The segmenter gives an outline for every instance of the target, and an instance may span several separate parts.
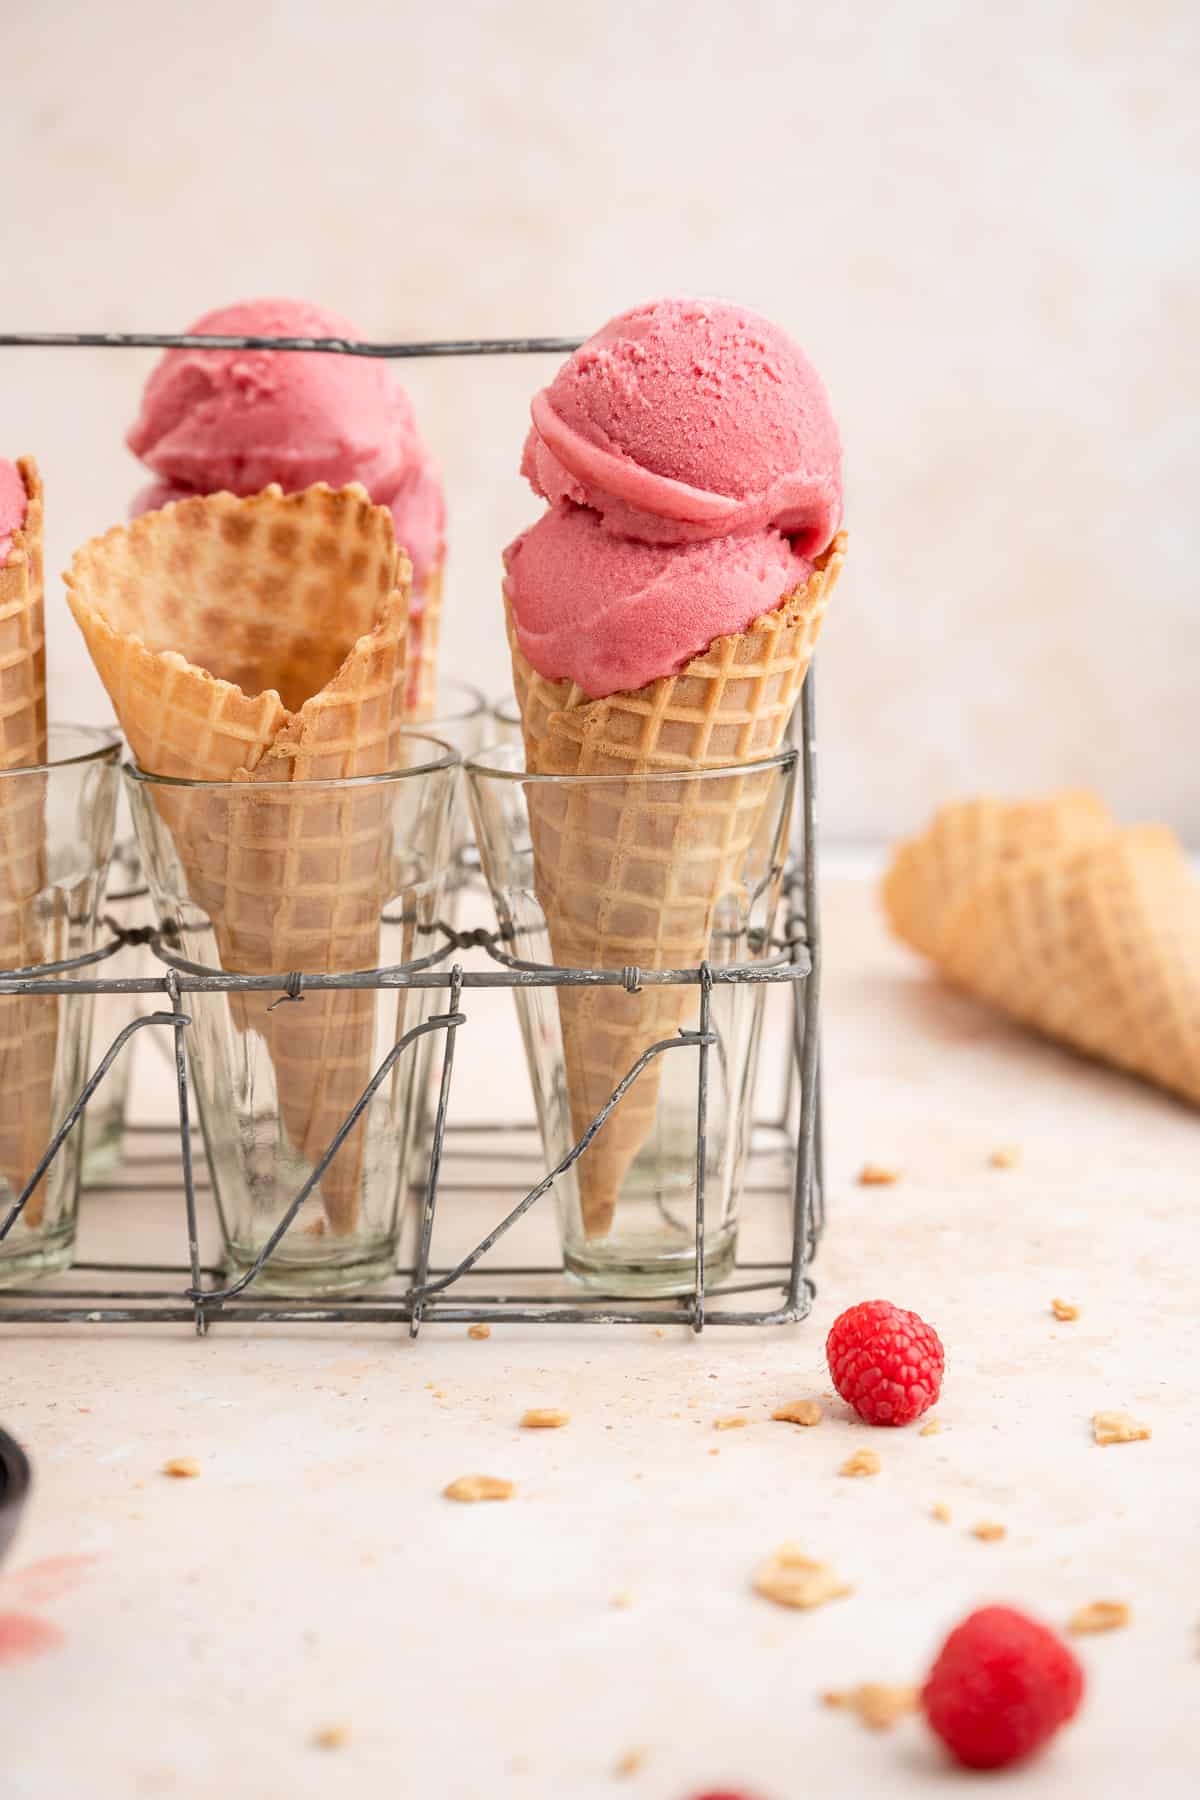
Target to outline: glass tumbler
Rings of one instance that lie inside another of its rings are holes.
[[[185,992],[189,1062],[230,1275],[244,1277],[265,1256],[252,1291],[328,1296],[360,1288],[393,1274],[413,1120],[418,1040],[406,1048],[374,1092],[289,1225],[287,1214],[390,1051],[445,998],[438,989],[367,985],[333,989]],[[164,941],[195,972],[251,975],[342,974],[413,964],[437,951],[459,756],[431,736],[408,733],[402,768],[388,774],[347,780],[241,783],[167,780],[128,770],[134,822]]]
[[[121,1161],[134,1062],[142,1045],[136,1035],[125,1047],[88,1106],[83,1123],[84,1135],[82,1177],[84,1188],[108,1183]],[[151,912],[136,844],[129,840],[119,843],[114,850],[103,912],[104,920],[127,930],[151,923]],[[102,994],[95,997],[92,1030],[92,1069],[102,1059],[119,1033],[136,1016],[156,1010],[160,995]],[[130,978],[157,974],[161,970],[146,945],[127,946],[102,965],[98,973],[115,978]]]
[[[764,997],[762,981],[721,979],[724,969],[771,959],[797,762],[794,750],[762,762],[717,770],[634,775],[530,776],[517,746],[499,746],[475,757],[466,769],[481,858],[508,951],[523,964],[617,973],[623,980],[605,985],[518,986],[514,991],[548,1167],[556,1166],[580,1142],[625,1076],[641,1070],[579,1158],[556,1182],[565,1271],[590,1289],[621,1295],[671,1295],[695,1284],[699,1046],[679,1037],[700,1024],[700,984],[639,984],[636,971],[696,970],[706,962],[717,977],[711,987],[707,1062],[704,1255],[707,1285],[721,1282],[733,1267]]]
[[[39,968],[83,957],[101,942],[100,913],[112,846],[119,779],[120,738],[115,731],[52,725],[45,764],[0,772],[0,969],[36,976]],[[49,1144],[83,1089],[88,1071],[92,1004],[90,996],[0,995],[0,1287],[15,1286],[70,1266],[76,1232],[83,1130],[74,1128],[22,1208],[19,1199]]]

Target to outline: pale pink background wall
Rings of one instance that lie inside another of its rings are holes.
[[[1095,781],[1129,815],[1165,814],[1200,843],[1200,727],[1197,723],[1198,259],[1194,224],[1200,12],[1189,0],[1052,0],[996,7],[951,0],[617,4],[262,4],[7,0],[0,144],[7,172],[0,327],[179,329],[202,308],[259,291],[326,300],[377,336],[585,332],[625,305],[667,290],[730,294],[772,313],[804,342],[828,377],[847,440],[852,559],[821,657],[824,823],[837,837],[877,838],[911,825],[944,793],[977,785],[1021,789],[1066,779]],[[528,396],[547,366],[518,361],[413,367],[410,386],[447,470],[454,533],[447,625],[448,663],[495,693],[507,685],[497,592],[499,550],[536,507],[514,474]],[[135,354],[0,353],[0,449],[38,453],[50,483],[52,569],[75,541],[118,517],[138,479],[120,441],[148,360]],[[57,712],[103,716],[105,708],[55,587],[52,603]]]

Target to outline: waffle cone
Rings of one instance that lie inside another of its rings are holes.
[[[408,680],[406,713],[412,723],[426,723],[436,718],[438,702],[438,662],[443,588],[444,560],[439,560],[428,573],[423,590],[422,610],[410,612],[407,654]]]
[[[275,486],[243,500],[224,494],[188,499],[111,531],[78,551],[67,576],[68,598],[139,766],[151,774],[246,784],[229,793],[161,790],[155,797],[183,861],[192,898],[210,917],[223,967],[243,974],[344,972],[377,967],[390,866],[386,797],[369,788],[294,800],[290,784],[383,773],[398,766],[404,702],[409,566],[397,553],[390,514],[356,486],[334,491],[322,484],[288,496]],[[319,1160],[371,1074],[376,1003],[374,991],[309,992],[302,1001],[273,1007],[271,994],[234,997],[234,1020],[264,1037],[272,1059],[283,1126],[294,1147],[311,1163]],[[361,1122],[327,1170],[319,1188],[333,1230],[350,1232],[356,1223],[364,1149]]]
[[[0,768],[6,770],[44,763],[47,752],[44,618],[43,489],[35,462],[24,458],[16,464],[26,490],[27,515],[0,567]],[[5,996],[0,998],[0,1170],[16,1194],[22,1190],[48,1145],[52,1130],[52,1090],[57,1038],[57,998]],[[35,965],[44,959],[36,904],[45,876],[45,781],[32,777],[18,782],[0,782],[0,969],[11,970]],[[22,1217],[29,1227],[40,1225],[44,1212],[44,1191],[41,1187],[29,1199]]]
[[[528,791],[536,886],[557,964],[605,969],[694,967],[707,955],[717,903],[729,891],[760,821],[771,781],[765,772],[714,786],[707,801],[692,783],[651,782],[622,791],[531,787]],[[536,774],[621,776],[711,770],[770,757],[781,748],[843,560],[846,540],[842,534],[820,560],[810,580],[741,633],[719,638],[675,675],[635,690],[592,701],[570,682],[552,682],[535,673],[521,651],[509,615],[509,639],[528,770]],[[653,987],[634,995],[611,987],[559,989],[558,998],[573,1133],[580,1138],[620,1081],[651,1044],[674,1035],[695,1008],[695,993],[687,987]],[[622,1183],[654,1122],[660,1073],[656,1060],[642,1072],[576,1166],[585,1234],[602,1238],[610,1229]]]
[[[1200,1105],[1200,889],[1172,832],[1148,826],[1110,832],[1084,848],[1014,859],[982,877],[948,923],[940,963],[952,980],[1024,1023],[1083,1052],[1138,1074]]]
[[[1069,853],[1075,847],[1100,840],[1111,830],[1111,816],[1098,797],[1088,792],[1066,790],[1041,802],[1013,803],[982,797],[948,805],[938,811],[926,832],[898,848],[881,888],[884,907],[895,934],[929,957],[938,958],[945,923],[980,876],[1018,858]]]

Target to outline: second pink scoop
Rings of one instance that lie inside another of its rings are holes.
[[[561,502],[505,551],[505,588],[521,650],[536,672],[551,680],[572,679],[590,699],[637,688],[678,671],[718,637],[741,631],[809,578],[813,566],[777,532],[766,530],[669,547],[611,535],[595,511]]]
[[[12,546],[12,534],[24,525],[27,513],[28,500],[23,480],[19,471],[11,461],[0,458],[0,563],[6,561]]]

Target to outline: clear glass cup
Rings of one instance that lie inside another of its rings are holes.
[[[96,949],[101,939],[100,913],[113,840],[121,741],[116,731],[53,725],[48,732],[48,761],[39,767],[0,772],[0,969],[36,976],[39,968],[78,958]],[[93,1007],[89,996],[0,995],[0,1287],[16,1286],[70,1266],[77,1226],[82,1130],[74,1128],[19,1212],[19,1197],[86,1083]]]
[[[407,733],[403,767],[386,775],[339,781],[236,783],[171,781],[128,770],[134,822],[164,942],[196,972],[248,975],[341,974],[415,964],[444,947],[437,925],[444,902],[451,819],[460,760],[452,747],[426,734]],[[357,1289],[393,1274],[413,1124],[418,1039],[400,1054],[277,1243],[290,1209],[388,1054],[444,998],[436,988],[366,987],[307,990],[295,999],[276,991],[187,992],[189,1062],[230,1274],[239,1279],[269,1252],[251,1292],[331,1295]]]
[[[84,1188],[107,1185],[121,1161],[133,1070],[141,1039],[136,1035],[125,1047],[88,1106],[83,1123],[84,1135],[82,1177]],[[114,849],[103,913],[105,924],[127,930],[150,924],[152,914],[136,843],[127,839]],[[102,1059],[121,1030],[136,1016],[153,1010],[160,997],[123,994],[102,994],[95,997],[92,1028],[92,1069]],[[98,970],[104,976],[132,978],[161,972],[147,945],[126,946]]]
[[[465,683],[441,680],[438,685],[436,702],[437,716],[427,723],[421,722],[421,730],[453,747],[465,762],[484,746],[489,713],[486,698],[479,690]],[[450,866],[445,895],[445,920],[452,928],[457,925],[461,891],[477,874],[478,858],[475,849],[470,812],[464,786],[459,783],[452,813],[450,840]]]
[[[516,746],[497,746],[468,763],[467,778],[480,855],[508,952],[523,965],[608,971],[622,978],[606,985],[518,986],[514,991],[548,1168],[558,1165],[587,1132],[622,1080],[641,1069],[575,1164],[556,1179],[565,1271],[588,1288],[623,1295],[666,1295],[688,1291],[696,1279],[699,1046],[679,1033],[697,1033],[701,1012],[701,984],[647,984],[636,972],[711,969],[704,1172],[706,1286],[723,1281],[733,1267],[763,1008],[764,983],[721,979],[726,967],[775,959],[772,941],[787,845],[797,757],[791,749],[767,761],[715,771],[618,776],[528,776]]]

